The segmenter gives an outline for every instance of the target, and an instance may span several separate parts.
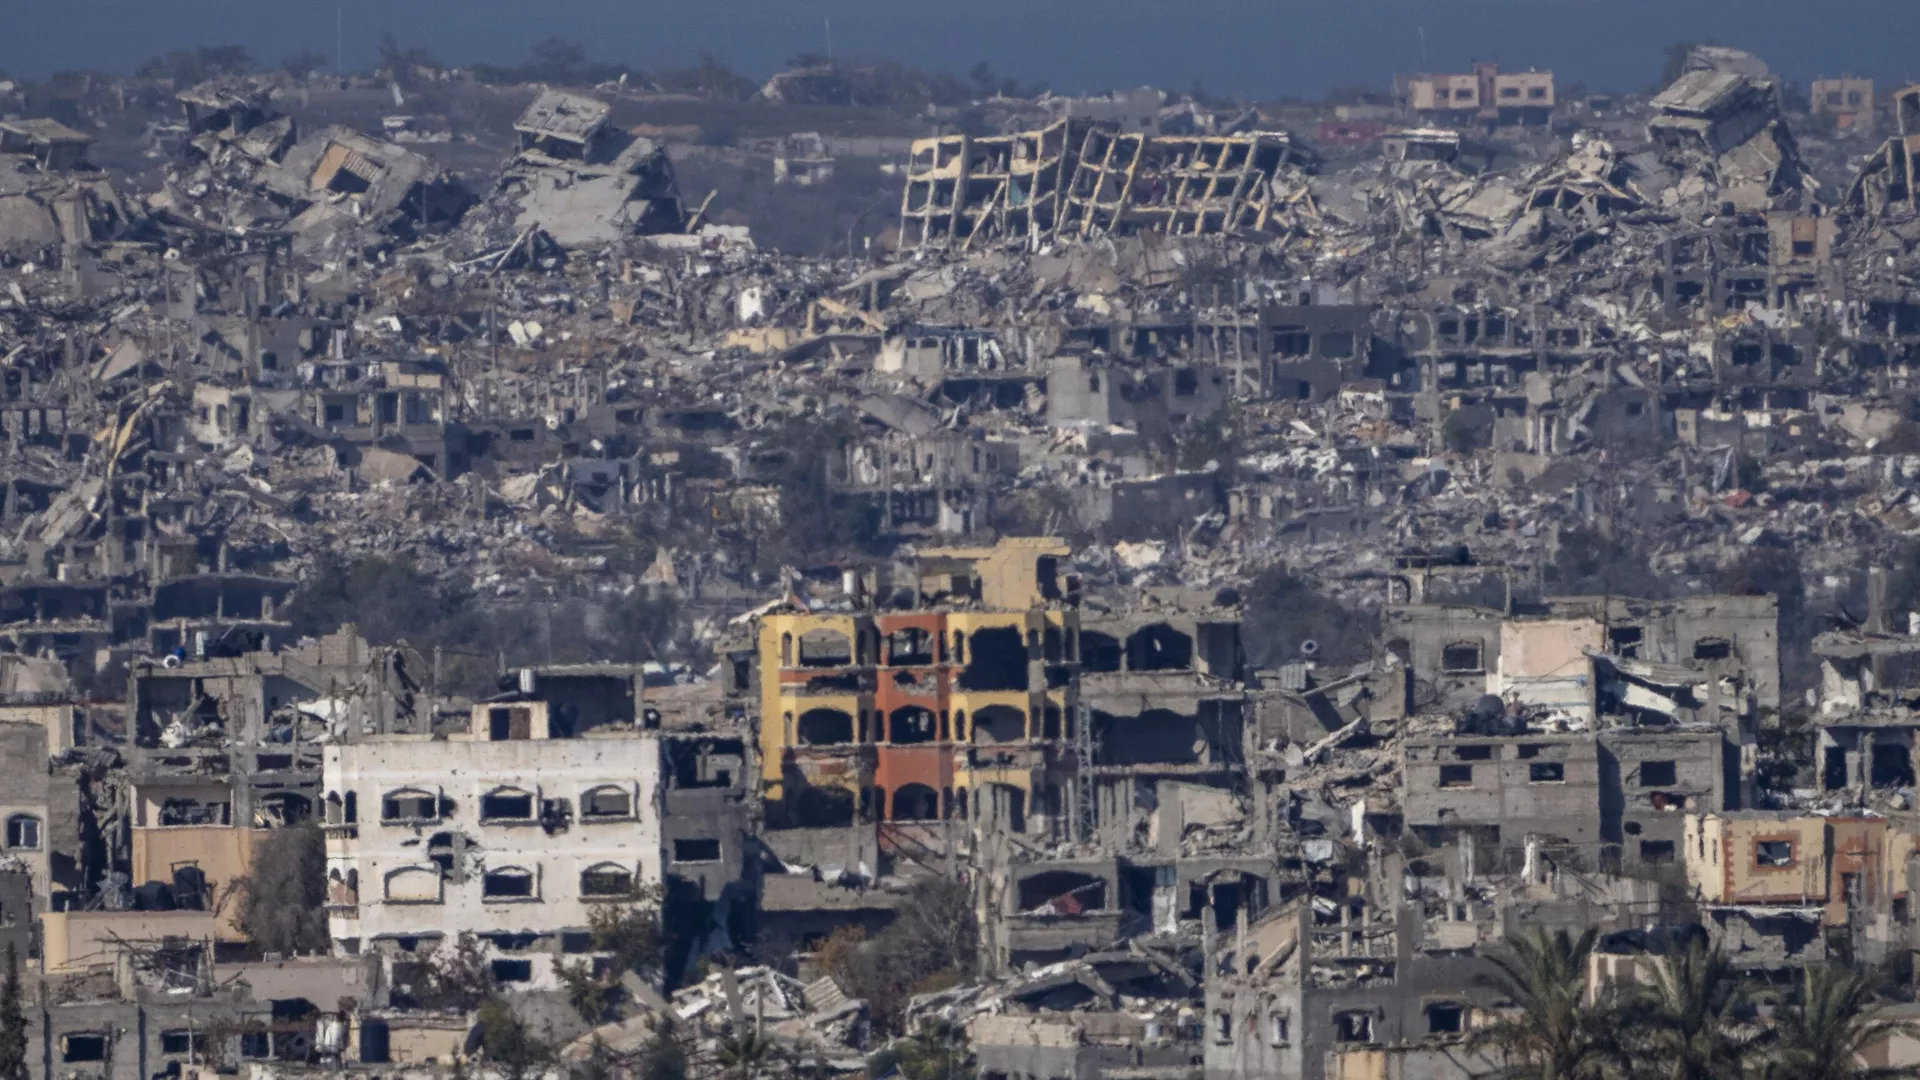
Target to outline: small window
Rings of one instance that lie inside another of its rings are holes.
[[[1473,99],[1474,94],[1473,90],[1466,88],[1455,89],[1453,96],[1455,100],[1464,101]]]
[[[38,850],[41,846],[41,820],[33,815],[19,814],[8,818],[6,825],[6,846],[11,849]]]
[[[1233,1020],[1230,1012],[1222,1010],[1214,1012],[1215,1040],[1220,1043],[1231,1043],[1233,1038]]]
[[[62,1061],[68,1063],[91,1062],[101,1062],[106,1060],[108,1040],[104,1033],[77,1033],[64,1036],[62,1043]]]
[[[1653,787],[1668,787],[1677,784],[1677,767],[1675,761],[1647,761],[1640,764],[1640,786],[1644,788]]]
[[[416,790],[403,790],[388,794],[382,801],[382,822],[438,821],[438,796],[432,793]]]
[[[1565,781],[1563,764],[1558,762],[1535,762],[1529,766],[1529,783],[1561,783]]]
[[[1373,1027],[1375,1018],[1371,1012],[1352,1011],[1334,1014],[1335,1040],[1342,1043],[1369,1043],[1374,1041]]]
[[[1536,758],[1546,749],[1541,744],[1522,744],[1517,748],[1516,755],[1521,760]]]
[[[1456,747],[1453,755],[1456,760],[1465,761],[1491,761],[1493,757],[1493,747],[1489,745],[1472,745]]]
[[[1638,658],[1644,639],[1644,629],[1638,626],[1615,626],[1607,628],[1609,646],[1613,652],[1624,658]]]
[[[1472,765],[1443,765],[1440,769],[1439,787],[1444,788],[1463,788],[1472,786],[1473,769]]]
[[[608,786],[593,789],[583,796],[581,802],[581,815],[583,819],[624,819],[632,816],[632,798],[628,791],[617,787]]]
[[[1429,1034],[1450,1034],[1462,1032],[1465,1026],[1465,1009],[1461,1004],[1450,1002],[1427,1004],[1426,1011]]]
[[[1521,95],[1521,89],[1518,87],[1502,87],[1499,92],[1499,96],[1504,99],[1518,99]]]
[[[602,864],[589,869],[581,875],[581,896],[598,897],[622,897],[634,895],[634,874],[624,867],[613,864]]]
[[[1674,863],[1676,852],[1676,844],[1672,841],[1643,840],[1640,844],[1640,855],[1642,863],[1660,865]]]
[[[510,788],[502,788],[483,796],[480,801],[480,820],[484,822],[497,821],[531,821],[534,817],[534,797],[530,793]]]
[[[1787,867],[1793,865],[1793,845],[1791,840],[1758,841],[1755,846],[1755,862],[1758,867]]]
[[[491,969],[494,980],[503,983],[525,983],[532,981],[532,964],[530,960],[518,959],[496,959],[491,962]]]
[[[568,954],[582,954],[594,952],[594,939],[593,934],[586,932],[562,932],[561,937],[562,952]]]
[[[1483,671],[1480,645],[1476,643],[1458,643],[1444,647],[1440,664],[1444,673],[1477,673]]]
[[[1810,257],[1816,254],[1816,246],[1814,241],[1808,240],[1794,240],[1792,244],[1792,254],[1797,257]]]
[[[1269,1015],[1268,1024],[1269,1044],[1273,1046],[1284,1046],[1290,1044],[1290,1017],[1283,1013],[1276,1012]]]
[[[676,839],[674,843],[674,858],[676,862],[692,862],[715,861],[721,858],[721,846],[718,839],[700,838]]]
[[[1731,643],[1724,639],[1712,638],[1698,640],[1694,645],[1692,655],[1695,660],[1722,660],[1730,658],[1732,652]]]
[[[531,872],[518,868],[504,868],[487,873],[483,879],[482,898],[498,900],[527,899],[534,897],[535,878]]]
[[[1532,87],[1528,89],[1528,98],[1534,100],[1544,100],[1547,96],[1546,88],[1542,87]]]

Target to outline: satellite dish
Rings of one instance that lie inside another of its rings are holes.
[[[1318,654],[1320,647],[1318,643],[1313,639],[1307,639],[1302,641],[1299,647],[1300,654],[1305,657],[1312,657]]]

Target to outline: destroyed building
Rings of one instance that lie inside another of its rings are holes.
[[[1873,87],[1823,83],[1813,124],[1757,57],[1706,46],[1659,93],[1562,98],[1551,72],[1474,69],[1400,80],[1398,105],[1217,106],[1152,90],[1068,99],[1043,94],[838,116],[811,102],[851,85],[836,65],[807,65],[743,104],[636,87],[490,86],[450,73],[115,80],[0,124],[0,930],[49,989],[30,1003],[38,1077],[210,1075],[214,1056],[260,1078],[465,1069],[485,1045],[469,1014],[423,1006],[421,991],[466,933],[499,996],[529,1010],[592,990],[606,1008],[557,1038],[572,1064],[649,1047],[665,1014],[701,1056],[749,1031],[843,1076],[923,1019],[944,1021],[990,1077],[1451,1076],[1491,1068],[1474,1034],[1511,1004],[1477,981],[1519,932],[1598,928],[1590,987],[1640,982],[1692,941],[1723,947],[1746,978],[1783,984],[1808,963],[1911,953],[1915,791],[1909,537],[1920,527],[1911,264],[1916,90],[1890,95],[1892,140],[1869,139]],[[266,852],[313,825],[324,831],[322,937],[269,960],[240,898]],[[883,994],[855,987],[847,958],[930,917],[927,888],[945,888],[966,961]],[[638,905],[673,928],[655,966],[618,972],[592,935],[596,912]],[[885,179],[861,217],[818,213],[819,255],[777,250],[765,239],[869,172]],[[669,143],[686,174],[730,178],[700,204],[683,201]],[[752,135],[680,122],[740,107]]]
[[[561,248],[598,247],[627,236],[681,231],[686,221],[672,167],[664,151],[652,140],[625,132],[611,124],[608,105],[591,98],[550,89],[542,91],[514,124],[520,147],[502,171],[496,189],[479,210],[489,238],[526,244],[537,232]]]

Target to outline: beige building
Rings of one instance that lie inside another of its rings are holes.
[[[1875,127],[1874,83],[1869,79],[1843,76],[1838,78],[1813,80],[1810,89],[1810,110],[1813,114],[1833,117],[1837,129],[1870,133]]]
[[[1824,904],[1828,894],[1827,822],[1823,817],[1786,817],[1768,812],[1688,815],[1684,830],[1684,858],[1689,884],[1703,901],[1711,904],[1784,905]]]
[[[1500,72],[1495,64],[1479,63],[1471,73],[1429,73],[1401,76],[1397,81],[1403,106],[1427,119],[1456,123],[1470,120],[1499,125],[1544,124],[1549,120],[1557,102],[1552,71]]]

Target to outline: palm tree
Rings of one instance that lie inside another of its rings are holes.
[[[1551,933],[1536,925],[1530,935],[1510,940],[1507,955],[1488,958],[1499,971],[1475,980],[1513,1004],[1514,1010],[1497,1022],[1476,1030],[1471,1045],[1496,1047],[1507,1063],[1498,1075],[1509,1080],[1600,1080],[1614,1055],[1615,1012],[1610,995],[1590,996],[1587,989],[1588,961],[1597,939],[1597,930],[1588,927],[1576,940],[1565,928]]]
[[[1739,1076],[1758,1048],[1755,1035],[1734,1016],[1746,997],[1725,954],[1696,941],[1683,953],[1670,956],[1656,966],[1655,983],[1640,990],[1628,1010],[1637,1073],[1655,1080],[1719,1080]]]
[[[722,1037],[715,1057],[723,1075],[729,1080],[752,1080],[770,1065],[775,1055],[775,1047],[768,1038],[753,1029],[737,1033],[730,1033]]]
[[[1913,1077],[1913,1069],[1875,1068],[1860,1064],[1865,1052],[1892,1035],[1920,1036],[1920,1024],[1892,1017],[1875,1007],[1873,982],[1859,971],[1841,966],[1816,966],[1805,969],[1800,1003],[1777,1014],[1774,1027],[1780,1043],[1776,1056],[1765,1068],[1765,1077],[1798,1080],[1877,1080],[1884,1077]]]

